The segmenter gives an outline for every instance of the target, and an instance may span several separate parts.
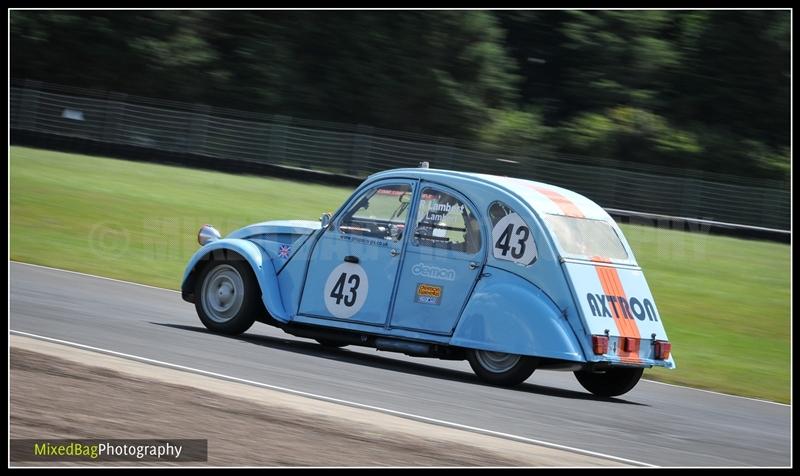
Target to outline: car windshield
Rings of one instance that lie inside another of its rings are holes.
[[[406,218],[409,205],[411,201],[411,190],[409,186],[405,185],[393,186],[381,187],[372,192],[362,199],[351,215],[353,219],[372,220],[384,220],[388,222],[403,224]]]
[[[607,221],[556,215],[546,215],[545,220],[548,226],[552,230],[562,249],[569,254],[590,257],[601,257],[620,260],[628,260],[628,254],[622,242],[613,227]]]
[[[346,233],[385,239],[394,239],[398,240],[402,238],[405,223],[408,213],[412,195],[411,186],[406,184],[379,186],[366,192],[344,215],[339,224],[339,231]]]

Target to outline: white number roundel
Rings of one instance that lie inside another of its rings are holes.
[[[367,298],[369,284],[366,272],[360,264],[345,262],[333,269],[327,280],[323,291],[326,308],[335,318],[348,319],[360,310]]]
[[[517,213],[512,213],[505,216],[499,220],[492,230],[493,256],[498,259],[507,260],[517,263],[527,265],[531,264],[536,259],[537,253],[531,230]]]

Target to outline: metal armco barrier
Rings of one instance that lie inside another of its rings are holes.
[[[782,181],[758,180],[692,170],[674,169],[645,165],[630,170],[631,165],[607,159],[565,156],[533,151],[505,150],[489,152],[489,145],[380,129],[367,126],[322,122],[277,115],[262,114],[170,101],[128,96],[124,94],[74,88],[31,81],[13,81],[10,90],[10,125],[12,141],[24,135],[28,144],[36,145],[36,138],[55,138],[104,144],[103,150],[113,152],[114,148],[151,151],[183,157],[187,164],[231,170],[237,163],[274,170],[314,171],[318,175],[353,180],[390,168],[415,166],[426,160],[433,167],[527,178],[568,188],[584,195],[620,216],[662,215],[684,220],[690,219],[708,222],[711,228],[735,228],[741,226],[752,236],[759,236],[759,229],[766,230],[764,236],[788,237],[790,225],[790,192],[788,184]]]

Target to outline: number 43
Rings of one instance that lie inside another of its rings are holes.
[[[336,300],[336,305],[340,305],[343,300],[345,306],[351,307],[355,304],[357,297],[357,290],[360,284],[360,277],[356,274],[349,275],[349,279],[347,273],[342,273],[335,283],[330,293],[330,297]],[[345,296],[344,293],[345,284],[349,284],[349,296]]]
[[[524,226],[519,226],[514,230],[514,224],[508,224],[500,236],[495,244],[495,248],[501,250],[502,256],[507,256],[510,249],[511,255],[514,259],[520,259],[525,253],[526,247],[525,243],[531,233],[528,228]],[[519,239],[515,244],[519,246],[510,246],[512,235]]]

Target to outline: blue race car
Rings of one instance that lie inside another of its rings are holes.
[[[320,221],[271,221],[247,226],[223,238],[212,226],[204,225],[197,236],[202,247],[190,258],[181,284],[183,300],[194,303],[200,319],[209,330],[230,335],[243,334],[256,320],[278,327],[292,335],[314,339],[328,347],[359,345],[416,356],[467,360],[481,380],[506,387],[524,382],[536,369],[572,370],[585,389],[599,396],[618,396],[634,388],[646,367],[675,367],[670,344],[646,280],[618,226],[602,208],[585,197],[565,189],[528,180],[424,168],[392,169],[370,176],[333,215],[324,214]]]

